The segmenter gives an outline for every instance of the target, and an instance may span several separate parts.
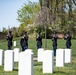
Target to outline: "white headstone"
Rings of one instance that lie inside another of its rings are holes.
[[[71,49],[65,49],[65,63],[71,63]]]
[[[31,49],[27,49],[24,51],[29,52],[33,52],[33,50]]]
[[[4,53],[5,57],[4,58],[4,71],[13,71],[14,67],[14,52],[11,50],[6,50]]]
[[[13,45],[16,46],[16,41],[14,41]]]
[[[25,50],[23,53],[22,51],[19,55],[19,65],[18,70],[19,68],[18,73],[18,75],[34,75],[34,72],[33,65],[34,67],[33,62],[33,52],[27,52],[29,51],[26,52]]]
[[[56,52],[56,67],[64,67],[65,55],[64,49],[57,49]]]
[[[18,48],[14,48],[14,62],[18,62],[19,60],[19,53],[20,49]]]
[[[3,60],[4,52],[1,48],[0,51],[0,66],[4,65],[3,64]]]
[[[54,54],[52,50],[47,50],[43,52],[43,73],[53,73],[54,69]]]
[[[38,62],[42,62],[43,60],[43,53],[44,49],[43,48],[39,48],[38,51]]]

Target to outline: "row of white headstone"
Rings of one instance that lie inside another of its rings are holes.
[[[19,52],[19,48],[15,48],[14,50],[5,50],[7,51],[0,50],[0,65],[2,65],[3,64],[3,60],[4,58],[4,71],[13,71],[14,67],[14,62],[19,62],[18,67],[18,75],[34,75],[34,63],[32,62],[34,62],[33,58],[34,60],[34,55],[33,50],[29,49],[28,49],[23,52]],[[44,50],[43,48],[39,48],[41,49],[38,49],[38,62],[43,62],[43,73],[53,73],[54,71],[54,52],[51,50]],[[56,66],[59,67],[64,67],[64,63],[71,63],[71,49],[57,49],[56,52]]]
[[[43,62],[43,73],[53,73],[54,71],[54,54],[53,50],[50,50],[38,49],[38,62]],[[56,52],[56,67],[64,67],[64,64],[67,63],[71,63],[71,55],[72,57],[71,53],[71,49],[57,49]]]
[[[9,50],[3,51],[5,50],[0,49],[0,66],[4,64],[4,71],[12,71],[14,67],[14,62],[18,62],[19,60],[19,48],[15,48],[14,50]]]
[[[14,62],[18,62],[18,75],[33,75],[34,71],[33,70],[34,65],[33,62],[34,61],[33,58],[34,58],[33,55],[34,55],[32,51],[34,50],[28,49],[22,52],[19,52],[19,48],[15,48],[14,50],[8,50],[4,51],[0,49],[0,65],[1,67],[4,63],[4,71],[13,71],[14,69]],[[3,63],[3,61],[4,61],[4,62]]]

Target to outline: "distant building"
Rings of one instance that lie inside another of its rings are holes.
[[[57,36],[58,34],[58,38],[63,39],[64,38],[64,34],[62,33],[58,33]]]
[[[64,34],[60,32],[57,33],[58,38],[63,39],[64,38]],[[51,38],[53,35],[54,34],[51,34]]]

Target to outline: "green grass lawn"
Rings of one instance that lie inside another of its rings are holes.
[[[55,60],[54,63],[54,73],[52,74],[43,74],[42,71],[42,63],[40,63],[36,61],[34,63],[34,75],[76,75],[76,40],[72,40],[72,48],[71,46],[72,52],[72,63],[66,64],[65,63],[65,67],[61,68],[56,67],[55,64]],[[18,75],[18,63],[15,63],[14,67],[14,71],[10,72],[4,72],[4,65],[2,66],[0,66],[0,75]],[[37,51],[36,44],[36,40],[32,39],[29,39],[28,43],[29,41],[28,45],[30,45],[27,47],[33,49],[34,55],[34,57],[37,57]],[[7,50],[7,41],[5,40],[0,40],[0,49]],[[59,40],[58,41],[58,48],[64,48],[65,50],[65,40],[61,39]],[[52,49],[52,43],[51,39],[48,39],[47,42],[47,49],[53,50]],[[20,48],[21,51],[20,43],[19,42],[19,38],[15,38],[17,39],[13,39],[17,41],[17,46],[16,47]],[[43,41],[43,48],[44,46],[44,39]],[[15,47],[12,47],[13,50]]]

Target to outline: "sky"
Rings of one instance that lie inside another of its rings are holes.
[[[19,27],[19,25],[20,23],[16,20],[18,15],[17,16],[17,12],[23,5],[23,4],[28,2],[28,0],[0,0],[0,30],[1,32],[3,28],[4,28],[8,29],[8,25],[11,29],[11,27]],[[38,2],[40,0],[29,0],[33,2]]]

